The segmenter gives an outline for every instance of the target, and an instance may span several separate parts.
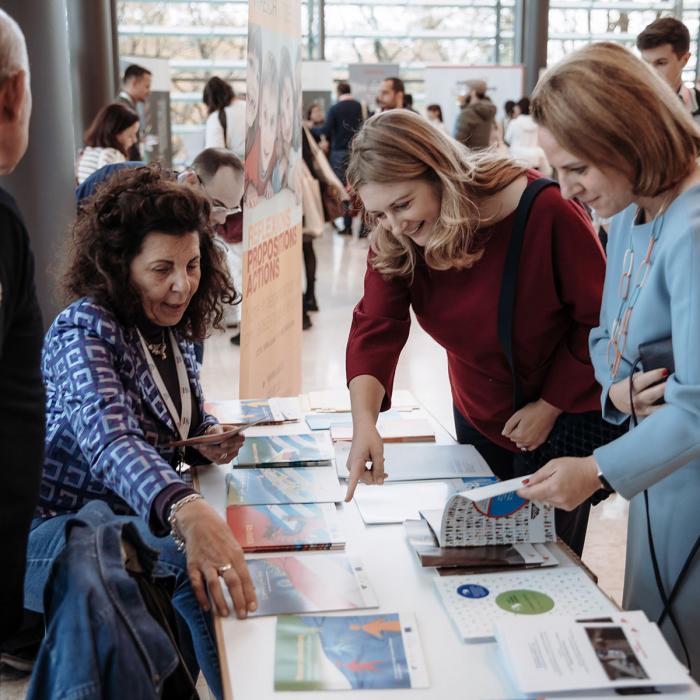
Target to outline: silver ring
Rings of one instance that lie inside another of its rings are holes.
[[[233,564],[229,563],[222,566],[218,567],[217,568],[217,572],[219,576],[223,576],[224,573],[229,570],[233,568]]]
[[[521,451],[528,451],[528,448],[526,447],[521,447],[521,449],[520,447]]]

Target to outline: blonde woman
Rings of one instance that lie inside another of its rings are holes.
[[[594,451],[590,457],[555,459],[543,467],[521,493],[526,497],[546,500],[564,509],[574,508],[598,488],[602,479],[631,503],[623,606],[644,609],[650,618],[660,621],[661,629],[681,660],[692,665],[692,674],[700,681],[700,558],[697,554],[700,531],[700,177],[697,161],[700,149],[700,131],[676,95],[648,66],[618,45],[599,43],[573,53],[545,74],[533,97],[533,116],[540,126],[541,142],[560,178],[563,196],[587,202],[602,217],[612,216],[608,246],[608,265],[599,326],[591,333],[590,348],[597,378],[602,387],[602,405],[606,419],[619,424],[634,412],[640,423],[624,436]],[[667,356],[636,371],[635,366],[647,343],[654,343]],[[674,595],[669,611],[663,613],[664,602]]]
[[[349,184],[361,199],[372,229],[364,295],[355,310],[347,350],[347,376],[351,395],[355,432],[348,463],[351,475],[347,497],[351,499],[357,482],[381,483],[384,479],[382,442],[375,426],[378,411],[389,408],[395,368],[409,332],[411,307],[424,330],[446,349],[458,440],[474,444],[501,479],[529,471],[518,456],[538,457],[557,421],[574,414],[600,413],[597,387],[587,349],[588,333],[597,324],[604,272],[604,254],[581,206],[563,200],[555,186],[544,189],[534,201],[525,231],[518,272],[513,325],[513,359],[526,404],[514,412],[513,399],[514,380],[497,331],[498,305],[504,266],[519,202],[529,183],[540,177],[508,159],[488,153],[471,154],[420,116],[405,110],[391,110],[372,117],[354,139],[348,173]],[[589,509],[585,505],[572,515],[561,513],[557,525],[560,536],[581,552]],[[372,470],[365,470],[365,461],[372,461]]]

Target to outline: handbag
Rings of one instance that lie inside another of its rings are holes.
[[[319,181],[314,178],[305,162],[301,160],[302,174],[302,200],[303,222],[302,231],[304,235],[309,235],[313,237],[319,237],[323,234],[324,220],[324,214]]]
[[[516,463],[523,474],[538,469],[552,459],[565,456],[574,457],[590,456],[594,450],[627,432],[628,421],[621,425],[614,425],[605,421],[600,410],[580,413],[562,413],[558,418],[545,442],[536,450],[521,453]],[[517,207],[515,221],[505,262],[498,306],[498,334],[500,343],[511,370],[513,389],[513,407],[515,412],[525,405],[521,383],[516,372],[512,348],[514,307],[520,257],[527,223],[532,205],[540,192],[549,186],[558,186],[555,181],[545,178],[541,178],[528,184]],[[602,489],[591,497],[591,502],[595,504],[610,494]]]

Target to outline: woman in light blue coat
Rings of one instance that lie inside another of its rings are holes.
[[[603,414],[610,422],[620,424],[633,413],[640,422],[622,437],[596,450],[590,458],[556,458],[541,468],[521,495],[567,509],[573,508],[603,486],[631,501],[623,607],[644,610],[651,620],[659,621],[664,635],[682,662],[690,665],[693,676],[700,681],[700,553],[696,552],[700,526],[700,173],[697,162],[700,151],[700,131],[675,94],[647,66],[620,45],[593,44],[566,57],[543,77],[533,96],[533,114],[540,127],[540,141],[559,176],[564,197],[578,197],[603,217],[613,216],[608,249],[608,263],[599,325],[590,335],[591,356],[602,391]],[[639,371],[640,345],[670,339],[668,356]],[[682,577],[668,614],[664,614],[664,602]],[[652,547],[650,543],[645,502],[648,497]]]

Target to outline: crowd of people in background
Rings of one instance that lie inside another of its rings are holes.
[[[370,238],[364,293],[352,316],[346,367],[354,420],[348,500],[359,482],[383,484],[383,444],[375,425],[379,411],[389,408],[394,373],[413,315],[447,352],[457,439],[477,447],[500,478],[535,473],[520,495],[555,505],[558,534],[578,553],[582,552],[590,505],[616,491],[631,501],[624,602],[656,619],[677,656],[700,678],[700,623],[697,501],[700,497],[700,237],[700,92],[681,81],[690,52],[689,30],[672,17],[648,25],[636,41],[642,60],[618,44],[596,43],[572,53],[543,75],[532,96],[506,102],[501,121],[485,80],[467,80],[453,129],[437,103],[420,115],[399,76],[382,80],[373,108],[356,98],[348,81],[338,82],[334,105],[310,104],[303,119],[300,62],[286,47],[263,53],[259,30],[249,36],[247,95],[237,95],[225,79],[211,76],[203,90],[205,147],[179,174],[144,160],[144,104],[151,90],[152,73],[138,64],[126,68],[121,93],[96,115],[76,156],[77,209],[63,282],[67,304],[43,335],[28,234],[13,198],[0,188],[0,446],[7,464],[0,496],[0,531],[7,568],[0,582],[2,661],[20,669],[43,638],[29,697],[48,697],[57,683],[88,698],[118,687],[122,697],[156,697],[193,686],[200,669],[217,699],[223,692],[210,611],[244,617],[258,605],[241,547],[227,525],[193,488],[181,470],[182,463],[229,463],[242,445],[242,436],[181,454],[172,440],[224,431],[206,408],[199,376],[204,340],[212,329],[235,328],[232,344],[241,344],[242,208],[281,193],[303,206],[304,329],[318,309],[314,240],[332,223],[340,236]],[[31,95],[26,41],[17,23],[0,9],[0,174],[12,173],[27,148]],[[507,320],[513,338],[503,346],[500,294],[513,271],[508,266],[517,225],[525,243],[516,258],[515,298]],[[115,588],[128,600],[122,616],[98,614],[86,601],[108,601]],[[98,528],[106,566],[97,574],[82,553],[96,544]],[[639,366],[642,347],[652,344],[661,358],[655,366]],[[598,223],[610,222],[607,262],[591,213]],[[129,639],[129,627],[139,629],[140,648]],[[232,612],[222,593],[221,579],[230,593]]]

